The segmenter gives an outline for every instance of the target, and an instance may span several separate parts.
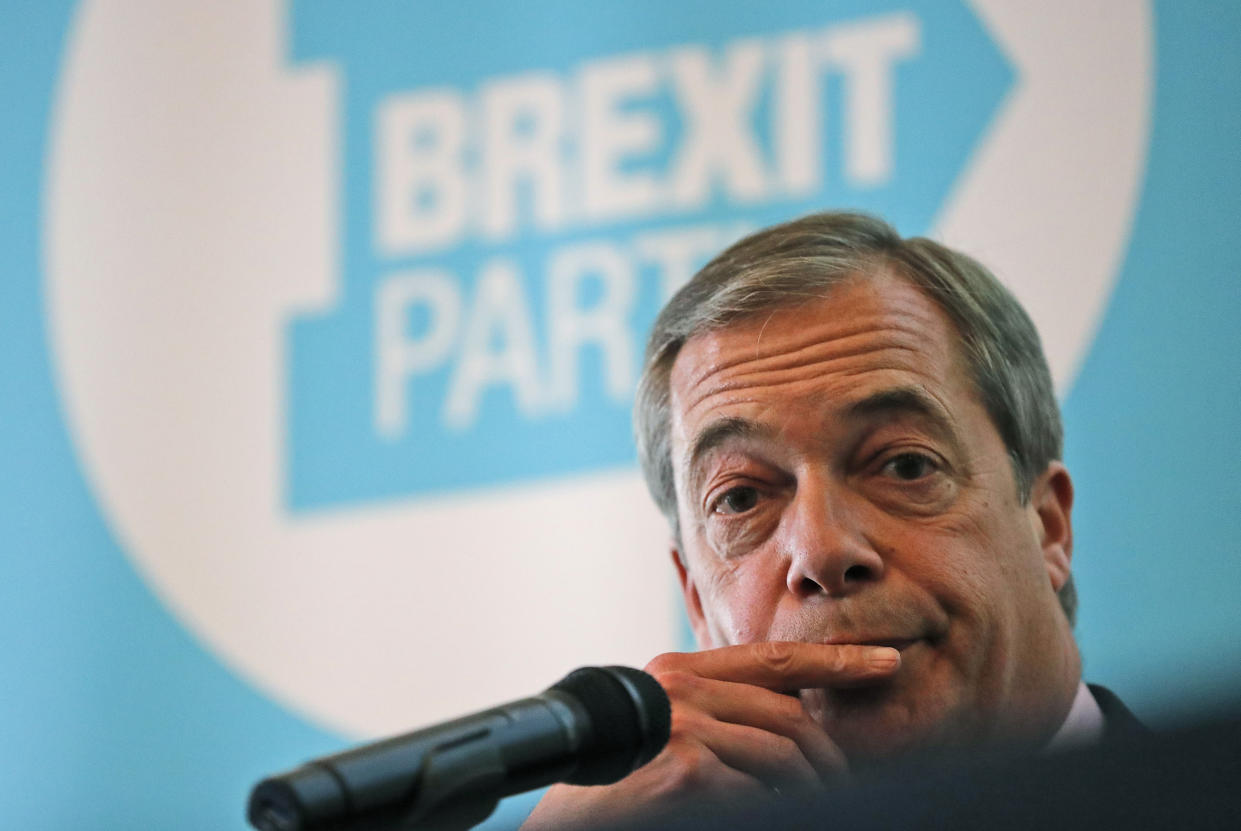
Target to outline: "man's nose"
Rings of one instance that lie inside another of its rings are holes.
[[[789,591],[800,597],[823,595],[834,597],[846,596],[881,578],[884,570],[883,558],[866,539],[859,516],[859,509],[849,503],[848,499],[834,499],[824,488],[800,488],[795,498],[792,515],[787,517],[782,533],[781,547],[786,552],[789,562],[786,581]]]

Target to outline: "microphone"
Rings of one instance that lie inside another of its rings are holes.
[[[246,815],[259,831],[356,831],[414,827],[467,828],[490,816],[500,798],[558,782],[585,785],[611,784],[657,756],[668,741],[671,717],[668,696],[656,680],[646,673],[626,666],[578,668],[543,693],[412,732],[314,760],[285,773],[264,779],[252,790]]]

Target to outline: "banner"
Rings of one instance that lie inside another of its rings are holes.
[[[87,0],[11,10],[2,79],[17,116],[4,140],[1,240],[5,241],[3,439],[10,475],[1,494],[10,706],[2,724],[14,747],[3,772],[18,796],[13,827],[240,827],[245,788],[261,775],[362,738],[398,732],[540,690],[579,664],[643,664],[660,651],[691,648],[668,555],[667,532],[637,472],[629,419],[645,335],[662,302],[713,254],[748,231],[818,209],[862,209],[975,254],[1014,290],[1038,323],[1066,412],[1067,462],[1077,484],[1075,567],[1083,603],[1078,631],[1090,680],[1112,684],[1155,721],[1192,701],[1224,699],[1240,686],[1241,652],[1227,636],[1240,502],[1225,473],[1237,452],[1239,394],[1235,225],[1241,168],[1230,148],[1241,122],[1235,11],[1137,2],[1037,4],[1005,0],[737,3],[431,3],[303,0],[210,3]],[[503,806],[495,827],[516,825],[528,800]]]

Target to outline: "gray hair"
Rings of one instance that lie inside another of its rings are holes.
[[[647,345],[644,371],[637,390],[634,418],[639,457],[650,493],[680,541],[671,446],[670,377],[675,359],[688,339],[748,317],[823,296],[825,292],[845,280],[886,271],[909,281],[948,314],[960,337],[962,355],[982,402],[1008,450],[1022,504],[1027,503],[1034,480],[1062,454],[1062,426],[1050,374],[1034,324],[1018,302],[983,265],[967,256],[926,238],[904,239],[886,222],[864,214],[824,212],[765,229],[736,242],[710,262],[673,296],[658,316]],[[1069,623],[1075,622],[1077,599],[1071,575],[1058,594]]]

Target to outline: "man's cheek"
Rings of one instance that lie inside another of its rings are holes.
[[[724,592],[715,605],[718,611],[716,618],[716,636],[723,641],[720,645],[731,645],[766,641],[771,639],[771,605],[761,593],[735,592]]]

